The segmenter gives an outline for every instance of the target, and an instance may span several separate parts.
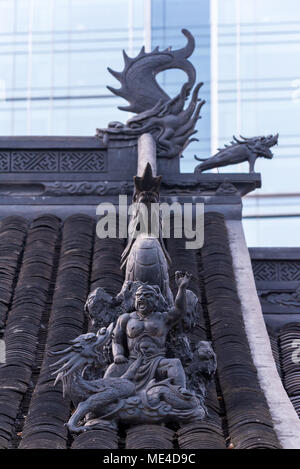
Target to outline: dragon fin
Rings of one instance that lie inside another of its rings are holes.
[[[208,159],[206,158],[200,158],[195,155],[194,154],[194,158],[198,161],[205,161]]]

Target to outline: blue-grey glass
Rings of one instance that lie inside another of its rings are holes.
[[[182,171],[192,172],[197,163],[192,155],[204,158],[212,155],[211,130],[211,79],[217,82],[218,145],[222,146],[230,141],[233,133],[247,136],[264,135],[279,132],[279,146],[273,149],[274,155],[273,161],[257,160],[256,170],[263,173],[263,187],[257,194],[292,194],[292,199],[283,197],[277,212],[279,224],[280,207],[284,207],[284,213],[300,211],[298,178],[300,162],[299,154],[300,138],[299,122],[300,100],[300,5],[299,0],[217,0],[217,43],[218,75],[211,78],[211,2],[207,0],[151,0],[151,46],[179,48],[185,43],[180,31],[182,27],[189,29],[196,38],[196,49],[191,59],[197,71],[198,81],[205,81],[199,96],[207,101],[201,111],[202,117],[197,125],[199,142],[194,142],[185,150],[181,165]],[[145,23],[144,0],[45,0],[41,1],[21,0],[0,0],[0,135],[93,135],[97,127],[105,127],[110,120],[126,121],[129,115],[117,109],[125,101],[114,96],[106,89],[106,85],[117,86],[116,80],[107,72],[107,65],[116,70],[123,70],[121,49],[125,48],[129,56],[136,56],[145,39]],[[182,72],[174,70],[160,74],[158,80],[170,95],[176,95],[184,78]],[[255,198],[258,217],[268,213],[267,197]],[[220,169],[224,172],[238,172],[247,170],[245,164]],[[285,245],[292,236],[291,230],[284,230],[280,244]],[[254,210],[247,198],[244,202],[244,211]],[[271,234],[269,242],[277,243],[279,237]]]

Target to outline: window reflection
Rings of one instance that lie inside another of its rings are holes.
[[[216,37],[212,38],[210,0],[152,0],[151,23],[151,37],[153,46],[181,48],[185,41],[179,31],[183,27],[190,29],[196,40],[196,49],[191,59],[196,68],[199,81],[205,81],[199,95],[207,101],[202,111],[202,118],[197,125],[199,142],[195,142],[185,150],[181,165],[181,171],[192,172],[195,165],[193,156],[208,157],[212,152],[212,108],[217,109],[217,140],[219,147],[229,142],[235,133],[250,136],[280,132],[279,147],[274,148],[275,157],[271,162],[259,159],[255,170],[263,172],[263,188],[255,199],[257,217],[264,216],[269,205],[259,194],[299,193],[300,136],[299,123],[300,99],[300,37],[300,0],[225,0],[217,0]],[[145,39],[145,2],[141,0],[0,0],[0,135],[93,135],[96,127],[105,127],[110,120],[125,121],[129,116],[116,108],[123,102],[107,90],[106,85],[118,86],[106,67],[118,70],[124,68],[120,49],[125,48],[129,55],[136,55]],[[182,84],[182,73],[161,73],[158,79],[169,94],[175,96]],[[212,76],[212,53],[217,55],[218,76]],[[217,86],[217,102],[211,101],[211,82]],[[221,171],[236,172],[243,170],[243,166],[234,166]],[[245,199],[245,211],[254,210],[252,202]],[[293,194],[290,206],[299,204]],[[285,207],[290,204],[283,198],[281,204]],[[217,47],[212,51],[213,38]],[[252,219],[247,226],[256,224]]]

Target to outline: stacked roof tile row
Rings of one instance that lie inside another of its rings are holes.
[[[218,358],[218,377],[226,414],[227,430],[233,447],[239,449],[262,448],[278,448],[279,444],[273,428],[270,414],[265,398],[258,381],[256,370],[253,363],[244,327],[240,302],[238,297],[230,252],[229,244],[223,216],[215,213],[206,215],[205,224],[205,243],[201,253],[201,257],[205,287],[207,309],[214,348]]]
[[[253,248],[249,250],[252,258],[252,265],[257,289],[266,323],[275,362],[284,387],[300,419],[300,323],[299,318],[300,306],[297,294],[300,277],[300,248]]]
[[[175,447],[186,448],[279,448],[265,399],[260,388],[245,334],[239,300],[237,294],[224,219],[219,214],[210,214],[206,216],[205,245],[201,251],[186,250],[182,239],[168,239],[167,246],[173,262],[170,271],[171,285],[175,291],[174,272],[179,269],[193,273],[192,289],[201,299],[202,306],[199,310],[199,319],[190,340],[211,339],[217,355],[218,367],[216,379],[209,389],[207,403],[209,415],[203,422],[180,427],[149,425],[116,430],[106,428],[90,431],[73,438],[68,435],[64,423],[68,420],[71,410],[70,402],[63,398],[60,385],[54,388],[54,380],[50,367],[55,360],[49,353],[65,348],[71,340],[86,330],[88,326],[84,314],[84,303],[89,292],[100,285],[113,295],[119,292],[124,278],[119,268],[124,242],[118,239],[101,240],[95,237],[95,222],[93,218],[81,214],[68,217],[63,224],[57,217],[47,215],[36,218],[27,229],[27,221],[12,216],[2,221],[0,235],[0,273],[6,281],[2,312],[7,350],[7,363],[0,368],[0,447],[39,448],[170,448]]]
[[[285,389],[300,419],[300,323],[296,322],[297,323],[289,323],[283,326],[280,330],[276,331],[272,330],[269,326],[268,330],[274,358]]]

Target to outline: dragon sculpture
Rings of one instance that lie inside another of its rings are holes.
[[[143,224],[144,208],[149,208],[149,203],[158,201],[160,177],[153,177],[150,164],[141,177],[135,177],[135,192],[133,198],[136,205],[131,222],[131,235],[122,257],[123,265],[126,269],[124,284],[119,294],[113,297],[100,288],[92,292],[86,301],[86,311],[90,320],[91,332],[78,336],[67,349],[54,353],[62,357],[53,365],[56,382],[61,381],[64,394],[70,398],[75,409],[67,425],[71,432],[78,433],[104,425],[116,427],[120,423],[130,424],[175,422],[184,423],[202,420],[206,414],[205,399],[207,386],[213,377],[216,367],[216,358],[210,342],[198,340],[195,327],[201,313],[198,297],[188,287],[191,274],[176,271],[175,278],[178,289],[175,300],[170,289],[168,269],[169,257],[160,232],[158,238],[153,237],[151,222],[146,231],[133,236],[136,226]],[[155,222],[161,230],[160,216]]]
[[[170,47],[161,52],[158,47],[146,54],[144,46],[136,58],[129,58],[123,50],[125,66],[123,72],[117,72],[108,68],[110,72],[121,84],[121,88],[117,89],[108,86],[109,90],[118,96],[124,98],[129,102],[128,106],[119,107],[119,109],[131,112],[138,113],[124,124],[119,122],[110,122],[107,129],[96,129],[96,135],[106,144],[111,140],[124,140],[135,139],[144,133],[151,133],[156,141],[158,158],[173,158],[181,155],[185,147],[196,139],[190,137],[197,132],[195,126],[200,116],[200,111],[205,101],[198,99],[199,90],[203,83],[196,84],[189,105],[184,109],[185,103],[195,83],[196,73],[193,65],[188,60],[194,49],[195,45],[194,38],[190,32],[183,28],[182,32],[188,40],[187,45],[181,49],[172,51]],[[158,73],[171,68],[181,69],[188,75],[188,81],[183,85],[179,94],[172,99],[161,89],[155,78]]]
[[[199,161],[203,161],[201,164],[197,165],[194,171],[197,172],[202,172],[206,170],[229,165],[241,163],[247,161],[249,162],[249,172],[254,172],[254,167],[257,157],[263,157],[269,159],[274,158],[270,148],[278,143],[278,134],[272,135],[258,137],[246,138],[241,136],[241,140],[233,136],[233,141],[230,142],[230,145],[225,145],[225,148],[221,149],[213,156],[207,159],[201,159],[195,156],[195,159]]]
[[[199,341],[187,368],[190,375],[188,382],[191,389],[189,390],[173,383],[173,379],[169,377],[157,379],[154,377],[138,388],[137,383],[137,376],[144,372],[146,356],[141,355],[134,360],[131,360],[127,369],[118,376],[109,373],[110,367],[104,372],[105,368],[104,349],[112,338],[113,322],[107,328],[103,327],[96,333],[91,333],[84,334],[75,339],[67,349],[52,354],[62,356],[52,367],[58,368],[54,373],[56,377],[55,383],[62,381],[64,395],[68,396],[71,400],[75,409],[67,425],[71,433],[79,433],[99,427],[108,426],[114,428],[120,423],[130,424],[171,422],[175,420],[182,423],[201,420],[206,416],[205,399],[207,386],[214,374],[216,366],[215,355],[209,342]],[[91,378],[88,368],[95,365],[99,366],[98,373],[104,373],[103,377]],[[164,359],[172,363],[172,360],[178,365],[177,359]]]

